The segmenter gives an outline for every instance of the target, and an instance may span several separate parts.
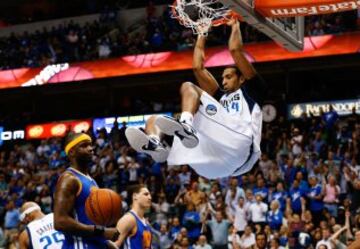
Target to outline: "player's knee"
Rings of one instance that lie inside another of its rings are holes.
[[[182,84],[180,88],[180,94],[183,95],[190,95],[188,94],[194,95],[198,95],[198,93],[196,87],[193,83],[189,82],[186,82],[182,83]]]

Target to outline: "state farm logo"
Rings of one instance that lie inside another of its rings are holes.
[[[67,129],[65,124],[59,124],[55,125],[54,127],[52,127],[50,132],[52,136],[62,136],[66,133],[66,129]]]
[[[308,6],[300,6],[289,8],[282,8],[270,9],[270,14],[268,14],[272,16],[283,17],[288,17],[302,15],[304,16],[309,15],[319,15],[329,13],[334,13],[344,11],[354,10],[360,7],[360,1],[345,1],[347,2],[342,2],[331,4],[327,4]],[[308,3],[311,4],[315,4],[313,3]],[[293,4],[296,5],[296,3]],[[261,11],[261,6],[260,9]]]
[[[28,132],[30,133],[28,133],[31,138],[37,138],[41,136],[44,131],[44,129],[41,125],[37,125],[35,126],[30,128]]]

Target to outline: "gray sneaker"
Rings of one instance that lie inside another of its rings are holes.
[[[169,149],[160,141],[154,138],[149,136],[139,129],[132,127],[128,127],[125,132],[126,137],[128,141],[132,148],[138,152],[147,154],[148,155],[152,157],[154,161],[159,162],[164,162],[167,160],[169,153]]]
[[[167,135],[173,136],[177,136],[181,141],[184,146],[188,148],[193,148],[197,146],[199,142],[199,140],[196,134],[196,130],[190,125],[183,122],[181,122],[171,117],[165,116],[158,116],[155,121],[155,124],[159,127],[161,131]]]

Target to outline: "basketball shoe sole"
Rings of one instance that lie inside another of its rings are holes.
[[[196,132],[194,128],[189,125],[185,123],[180,122],[173,118],[166,116],[158,116],[155,121],[155,123],[164,134],[171,136],[177,136],[181,141],[183,145],[187,148],[192,148],[196,147],[199,143],[199,140],[196,134]]]
[[[132,127],[128,127],[125,132],[126,137],[128,141],[132,148],[138,152],[147,154],[147,155],[151,156],[154,161],[159,162],[164,162],[167,160],[169,153],[169,149],[168,149],[159,141],[154,141],[156,140],[150,137],[142,131],[136,128]]]

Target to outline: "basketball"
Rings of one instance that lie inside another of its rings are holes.
[[[114,225],[118,221],[121,216],[122,210],[122,199],[117,193],[112,190],[108,189],[103,189],[93,188],[89,196],[86,201],[85,206],[85,210],[87,217],[97,225],[108,226]]]

